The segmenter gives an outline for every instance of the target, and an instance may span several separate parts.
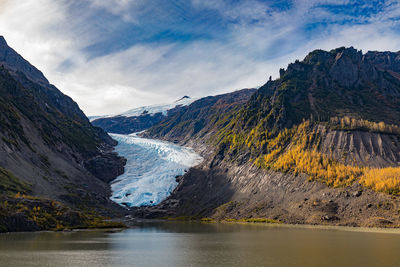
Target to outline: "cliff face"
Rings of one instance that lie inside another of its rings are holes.
[[[47,85],[49,84],[48,80],[44,77],[43,73],[33,66],[15,51],[9,47],[6,41],[3,36],[0,36],[0,65],[15,73],[16,72],[20,72],[24,73],[26,77],[35,82],[40,84]]]
[[[384,52],[369,52],[364,55],[359,51],[353,48],[339,48],[328,52],[320,50],[313,51],[303,60],[290,64],[286,70],[281,70],[281,77],[275,81],[271,81],[262,86],[249,102],[238,118],[237,128],[248,129],[263,123],[262,127],[277,131],[301,123],[303,119],[312,119],[318,121],[328,121],[334,116],[342,117],[347,116],[357,119],[362,119],[390,124],[399,124],[400,112],[400,94],[399,90],[400,80],[397,72],[399,67],[398,53]]]
[[[77,104],[70,98],[62,93],[47,81],[43,74],[7,45],[6,41],[1,36],[0,41],[0,165],[4,175],[0,176],[0,194],[11,196],[19,192],[36,197],[43,197],[60,201],[72,207],[89,208],[104,213],[105,207],[119,209],[108,199],[110,194],[107,182],[122,174],[125,160],[113,152],[113,146],[117,144],[102,129],[92,126]]]
[[[211,218],[216,220],[235,219],[267,218],[286,223],[299,224],[319,224],[368,227],[397,227],[400,223],[400,219],[397,212],[400,207],[400,202],[397,196],[378,192],[365,187],[356,181],[347,186],[332,187],[318,181],[310,180],[311,176],[305,173],[294,174],[290,172],[282,172],[258,167],[251,161],[234,161],[223,158],[216,152],[209,154],[213,147],[202,148],[208,143],[197,139],[192,143],[202,144],[196,148],[206,159],[202,164],[191,169],[182,177],[178,178],[179,184],[170,197],[156,207],[137,210],[135,214],[151,218],[166,216],[173,217],[188,216],[196,218]],[[334,142],[335,152],[340,155],[344,152],[350,155],[358,155],[363,160],[370,158],[366,165],[385,165],[393,163],[392,156],[399,156],[400,145],[391,146],[392,136],[360,131],[351,132],[333,131],[325,129],[324,134],[326,138],[323,147],[330,153],[331,142]],[[351,150],[353,140],[364,140],[359,143],[362,147],[358,149],[356,144]],[[391,150],[396,151],[394,155],[385,149],[389,146]],[[383,140],[381,147],[378,146],[379,140]]]
[[[191,170],[179,180],[179,185],[171,196],[157,207],[148,209],[144,214],[155,216],[162,214],[170,216],[186,215],[219,219],[268,218],[290,223],[301,223],[368,226],[399,226],[400,220],[397,211],[399,206],[400,172],[400,104],[399,53],[385,52],[370,52],[363,54],[353,48],[339,48],[328,52],[319,50],[311,52],[304,60],[290,64],[286,70],[280,69],[281,77],[264,85],[238,110],[232,110],[216,120],[211,131],[207,129],[200,135],[172,135],[176,128],[164,132],[160,124],[147,131],[156,137],[193,145],[206,159],[204,163]]]

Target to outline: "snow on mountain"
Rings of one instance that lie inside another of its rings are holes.
[[[120,176],[112,182],[111,186],[112,192],[111,200],[121,205],[125,205],[129,207],[138,206],[155,205],[159,203],[170,195],[177,185],[176,176],[182,175],[191,167],[201,163],[203,158],[190,148],[179,146],[168,142],[157,140],[141,138],[135,134],[127,135],[111,134],[112,137],[119,142],[116,148],[116,152],[127,159],[127,163],[125,167],[125,173]]]
[[[119,114],[108,115],[96,116],[89,116],[90,121],[91,121],[102,118],[107,118],[119,116],[128,117],[141,116],[139,115],[151,114],[162,113],[165,117],[167,114],[168,110],[172,109],[178,106],[185,106],[189,105],[196,100],[198,99],[196,98],[192,98],[188,96],[185,96],[180,99],[172,103],[163,104],[159,104],[135,108]]]

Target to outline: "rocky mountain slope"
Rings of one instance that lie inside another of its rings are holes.
[[[0,194],[2,198],[0,225],[1,230],[24,230],[24,224],[29,229],[42,229],[55,228],[57,223],[61,226],[63,222],[67,225],[74,225],[61,218],[56,219],[50,211],[46,211],[48,218],[40,210],[40,203],[56,202],[43,206],[59,205],[60,209],[78,214],[79,219],[75,220],[75,225],[79,224],[83,225],[84,215],[74,209],[106,213],[118,212],[119,208],[109,200],[109,187],[107,183],[122,173],[125,160],[113,152],[113,147],[116,143],[102,129],[92,126],[89,121],[74,101],[48,82],[44,75],[6,44],[4,37],[0,37]],[[36,216],[30,208],[39,206],[39,211],[35,208]],[[62,212],[56,213],[61,216]]]
[[[157,207],[138,210],[137,214],[149,216],[179,216],[210,217],[216,219],[269,219],[283,222],[364,226],[386,226],[395,227],[400,225],[399,209],[400,175],[400,53],[384,52],[369,52],[364,54],[353,48],[340,48],[330,51],[315,50],[302,61],[297,61],[280,71],[280,78],[266,83],[238,110],[234,109],[225,113],[216,120],[210,116],[204,118],[208,125],[201,134],[193,130],[183,131],[178,118],[152,127],[146,135],[191,145],[195,147],[206,159],[202,165],[192,169],[180,179],[179,185],[171,196]]]
[[[234,111],[238,111],[250,98],[255,93],[256,89],[241,89],[233,92],[215,96],[209,96],[200,99],[187,106],[185,106],[168,115],[164,120],[147,130],[144,134],[145,136],[154,137],[160,139],[167,139],[175,142],[186,143],[196,139],[202,139],[202,137],[216,132],[224,127],[224,122],[229,121]]]
[[[187,96],[185,96],[180,99],[172,103],[148,106],[141,107],[129,110],[120,114],[114,115],[96,116],[90,117],[91,123],[96,126],[100,127],[109,133],[126,134],[143,131],[160,122],[168,116],[172,115],[179,111],[183,107],[187,106],[196,100]]]

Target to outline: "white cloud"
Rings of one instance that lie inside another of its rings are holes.
[[[130,22],[137,22],[135,15],[135,13],[143,9],[147,1],[143,0],[105,0],[107,1],[101,0],[88,0],[91,4],[92,7],[103,9],[117,16],[121,16],[125,21]],[[135,10],[135,12],[132,12],[133,7]]]
[[[93,23],[93,17],[101,10],[120,17],[125,21],[140,26],[139,15],[149,12],[148,1],[115,0],[111,1],[88,0],[89,6],[84,10],[71,10],[71,2],[44,0],[14,0],[0,3],[0,34],[4,35],[9,44],[33,64],[43,71],[47,78],[61,90],[72,97],[88,115],[116,113],[138,106],[172,101],[184,95],[197,97],[216,94],[246,87],[252,87],[260,85],[266,81],[270,75],[277,77],[279,68],[284,67],[296,59],[302,59],[311,50],[320,48],[329,50],[341,46],[353,46],[364,51],[371,50],[397,50],[400,46],[400,36],[396,30],[400,11],[399,4],[395,2],[387,4],[382,12],[369,17],[353,17],[348,14],[331,14],[329,10],[322,8],[321,4],[343,4],[347,1],[295,1],[290,9],[278,10],[257,1],[244,1],[236,5],[227,5],[225,1],[193,1],[197,10],[208,9],[217,10],[227,22],[227,32],[223,39],[201,40],[184,43],[162,42],[135,44],[128,48],[92,58],[86,54],[87,47],[108,38],[101,29],[111,27],[106,21],[101,25]],[[323,22],[327,24],[314,32],[304,30],[309,24]],[[350,19],[365,22],[349,24],[335,22]],[[70,62],[71,67],[63,68],[65,62]],[[233,19],[236,23],[230,24]]]
[[[6,1],[0,12],[0,33],[4,35],[7,41],[16,51],[21,53],[34,64],[39,64],[41,68],[45,71],[49,69],[47,66],[58,64],[61,56],[65,58],[69,56],[67,52],[71,46],[72,39],[66,38],[55,38],[54,34],[49,32],[50,27],[61,22],[65,19],[64,13],[58,4],[55,4],[51,1],[42,0],[36,1],[15,1]],[[66,51],[65,56],[61,55],[60,50]]]

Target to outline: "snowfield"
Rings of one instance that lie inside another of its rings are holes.
[[[90,116],[88,117],[90,121],[91,121],[102,118],[110,118],[119,116],[124,117],[132,117],[139,116],[147,114],[153,115],[159,113],[161,113],[165,116],[167,116],[169,110],[179,106],[187,106],[198,99],[199,98],[191,98],[187,96],[186,96],[172,103],[154,105],[135,108],[119,114],[106,115],[98,116]]]
[[[131,207],[138,206],[155,205],[159,203],[170,195],[177,185],[176,176],[182,175],[191,167],[200,164],[204,159],[190,148],[184,147],[163,141],[143,138],[138,137],[136,134],[125,135],[115,134],[109,134],[120,143],[115,148],[119,154],[127,159],[127,163],[125,167],[125,173],[116,178],[111,185],[112,193],[111,200],[121,205]]]

